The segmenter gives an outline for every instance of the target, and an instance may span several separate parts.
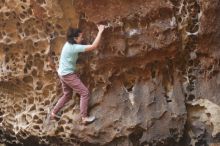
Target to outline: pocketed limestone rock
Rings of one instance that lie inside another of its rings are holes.
[[[53,0],[21,0],[17,1],[11,0],[1,0],[0,5],[0,117],[0,143],[15,145],[76,145],[137,146],[141,145],[158,146],[188,146],[213,145],[219,142],[219,86],[220,82],[219,67],[219,17],[219,4],[217,0],[203,0],[199,1],[193,0],[138,0],[134,1],[128,0],[67,0],[63,1]],[[65,41],[65,33],[69,26],[80,27],[83,31],[85,44],[91,44],[97,33],[97,24],[103,24],[107,25],[98,48],[92,52],[80,53],[77,65],[77,71],[84,84],[90,89],[89,113],[97,118],[94,123],[87,126],[80,124],[79,107],[80,97],[75,92],[70,100],[60,112],[61,120],[45,125],[48,113],[62,94],[59,79],[56,72],[58,66],[61,49]]]

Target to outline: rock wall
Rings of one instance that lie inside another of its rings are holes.
[[[220,81],[219,66],[220,57],[219,46],[220,32],[219,28],[220,22],[220,2],[216,0],[129,0],[67,0],[63,1],[55,0],[0,0],[0,7],[0,105],[0,143],[11,145],[51,145],[56,146],[63,145],[67,146],[71,145],[142,146],[195,146],[218,145],[220,128],[219,104]],[[65,41],[65,34],[68,26],[80,27],[84,33],[85,44],[92,43],[97,33],[96,24],[105,24],[109,26],[104,32],[99,48],[92,52],[80,54],[78,65],[78,73],[90,90],[91,98],[89,105],[90,113],[98,118],[94,123],[86,126],[79,123],[79,102],[80,98],[78,94],[74,94],[72,98],[61,111],[62,118],[46,127],[45,120],[48,112],[54,105],[60,97],[61,91],[59,80],[55,70],[58,66],[59,57],[62,46]]]

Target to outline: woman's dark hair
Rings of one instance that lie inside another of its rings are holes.
[[[74,39],[74,38],[79,36],[80,32],[81,34],[82,32],[80,29],[76,28],[69,27],[67,31],[67,36],[66,34],[67,40],[70,44],[76,44],[75,40]]]

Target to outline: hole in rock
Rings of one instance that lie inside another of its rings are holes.
[[[31,65],[27,63],[25,67],[26,68],[29,70],[31,69]]]
[[[156,76],[156,72],[153,68],[151,71],[151,76],[153,80]]]
[[[73,121],[74,120],[70,119],[69,118],[68,123],[72,123]]]
[[[9,57],[7,55],[5,58],[5,63],[8,63],[9,61]]]
[[[23,103],[25,103],[26,105],[27,102],[26,98],[25,100],[24,98]]]
[[[35,98],[32,97],[28,98],[28,102],[29,104],[33,104],[34,103],[34,99]]]
[[[68,126],[66,126],[65,129],[70,130],[70,127]]]
[[[67,123],[66,122],[65,120],[61,120],[60,122],[59,120],[59,124],[63,125]]]
[[[36,90],[41,90],[43,86],[43,83],[39,81],[38,80]]]
[[[39,125],[34,125],[33,128],[36,129],[40,130],[40,129]]]
[[[25,9],[25,6],[21,5],[21,8],[24,9]]]
[[[0,112],[0,116],[4,115],[4,114],[1,110]]]
[[[37,115],[34,115],[33,118],[34,120],[38,120],[39,119]]]
[[[176,128],[172,128],[170,129],[169,130],[171,135],[175,137],[178,136],[178,130]]]
[[[25,139],[27,136],[27,135],[24,131],[20,131],[21,137]]]
[[[38,119],[36,123],[38,124],[42,124],[43,122],[43,120],[42,119]]]
[[[32,66],[33,62],[31,61],[29,61],[28,64],[30,66]]]
[[[20,16],[21,19],[25,19],[25,14],[21,13]]]
[[[59,132],[64,132],[64,130],[63,126],[61,126],[56,130]]]
[[[182,22],[182,18],[180,17],[176,20],[180,23]]]
[[[33,56],[38,59],[39,57],[40,59],[40,53],[37,53]]]
[[[188,100],[191,101],[195,99],[195,95],[190,94],[188,97]]]
[[[32,15],[32,10],[31,9],[27,9],[29,10],[27,11],[29,15]]]
[[[13,106],[16,111],[20,111],[22,109],[20,105],[16,104]]]
[[[37,70],[35,69],[33,69],[31,74],[34,76],[37,76]]]
[[[172,101],[168,95],[166,95],[165,94],[166,100],[169,104],[170,101],[171,103]]]
[[[5,36],[6,34],[5,30],[4,32],[3,30],[2,35]]]
[[[9,48],[7,47],[3,49],[5,50],[3,51],[8,52],[9,50]]]
[[[27,68],[24,68],[24,72],[26,75],[27,71]]]
[[[138,127],[138,128],[135,129],[134,132],[129,135],[129,138],[133,144],[134,145],[139,145],[140,142],[139,141],[143,135],[143,129]]]
[[[44,54],[45,52],[45,50],[41,50],[41,53]]]
[[[211,117],[211,114],[210,113],[206,113],[207,117]]]
[[[51,55],[52,53],[52,57],[53,56],[57,55],[55,53],[55,51],[52,51]]]
[[[28,29],[26,28],[24,31],[26,36],[29,36],[30,34]]]
[[[33,46],[36,47],[38,47],[38,43],[36,42],[34,42]]]
[[[21,117],[22,123],[28,124],[26,123],[28,123],[26,119],[26,115],[22,115]]]
[[[9,17],[10,16],[10,12],[5,12],[5,16]]]
[[[5,40],[6,44],[7,43],[11,42],[11,39],[7,38]]]
[[[23,32],[22,28],[19,28],[18,31],[20,33],[22,33]]]
[[[192,91],[194,90],[194,86],[190,84],[191,85],[189,85],[186,87],[187,91],[191,92]]]
[[[16,26],[20,27],[18,26],[20,26],[22,25],[18,22],[17,21]]]
[[[58,29],[62,29],[62,26],[58,24],[56,24],[56,28]]]
[[[29,83],[33,82],[33,80],[32,76],[25,76],[23,79],[23,80],[25,83]]]
[[[133,88],[135,84],[136,79],[133,77],[132,76],[129,80],[129,78],[125,81],[124,82],[124,86],[128,92],[132,92]]]
[[[130,85],[130,87],[126,87],[126,88],[128,92],[132,92],[133,86],[134,85]]]
[[[55,61],[58,61],[58,57],[55,57]]]
[[[193,60],[189,60],[189,66],[193,66]]]
[[[37,110],[36,109],[36,105],[32,105],[32,106],[29,111]]]

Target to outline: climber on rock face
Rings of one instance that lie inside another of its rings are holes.
[[[67,34],[67,41],[63,46],[59,62],[58,74],[61,82],[62,84],[63,95],[62,96],[58,101],[55,106],[50,113],[50,116],[53,120],[53,118],[57,117],[57,113],[65,104],[65,103],[69,101],[72,95],[73,90],[74,91],[80,94],[80,112],[82,123],[85,124],[93,122],[96,118],[93,116],[88,116],[87,110],[88,108],[89,95],[89,91],[85,85],[82,82],[75,72],[76,70],[76,62],[78,58],[78,53],[83,52],[91,51],[97,48],[101,38],[102,32],[104,31],[105,27],[104,25],[98,25],[98,33],[94,41],[91,45],[81,45],[82,39],[82,32],[80,29],[70,28],[68,29]]]

